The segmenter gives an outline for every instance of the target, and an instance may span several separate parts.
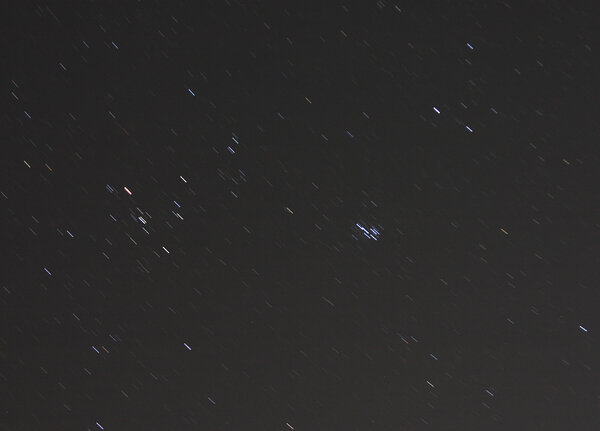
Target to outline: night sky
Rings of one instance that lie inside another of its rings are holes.
[[[23,2],[5,10],[1,34],[4,93],[0,193],[2,235],[0,365],[1,431],[66,430],[398,431],[419,430],[600,430],[600,293],[600,98],[598,46],[593,33],[600,14],[562,1],[258,1],[252,0]]]

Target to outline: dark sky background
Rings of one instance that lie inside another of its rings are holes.
[[[23,2],[6,9],[1,33],[4,93],[0,196],[2,244],[0,368],[1,430],[279,430],[283,431],[450,430],[600,430],[599,260],[600,254],[599,45],[593,40],[598,11],[570,6],[567,1],[246,1],[242,0]]]

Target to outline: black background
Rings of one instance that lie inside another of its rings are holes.
[[[598,48],[593,37],[597,11],[558,1],[397,1],[305,2],[223,1],[16,2],[6,13],[2,33],[5,107],[1,120],[2,331],[1,342],[2,430],[535,430],[598,430],[600,419],[597,324],[599,244]],[[381,232],[368,239],[356,225]]]

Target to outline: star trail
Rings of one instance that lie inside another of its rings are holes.
[[[331,430],[596,430],[600,425],[600,350],[598,328],[600,236],[598,58],[596,10],[561,1],[379,1],[315,2],[218,0],[196,1],[90,1],[49,3],[13,2],[2,32],[4,98],[0,194],[2,237],[0,371],[2,431],[59,430]]]

